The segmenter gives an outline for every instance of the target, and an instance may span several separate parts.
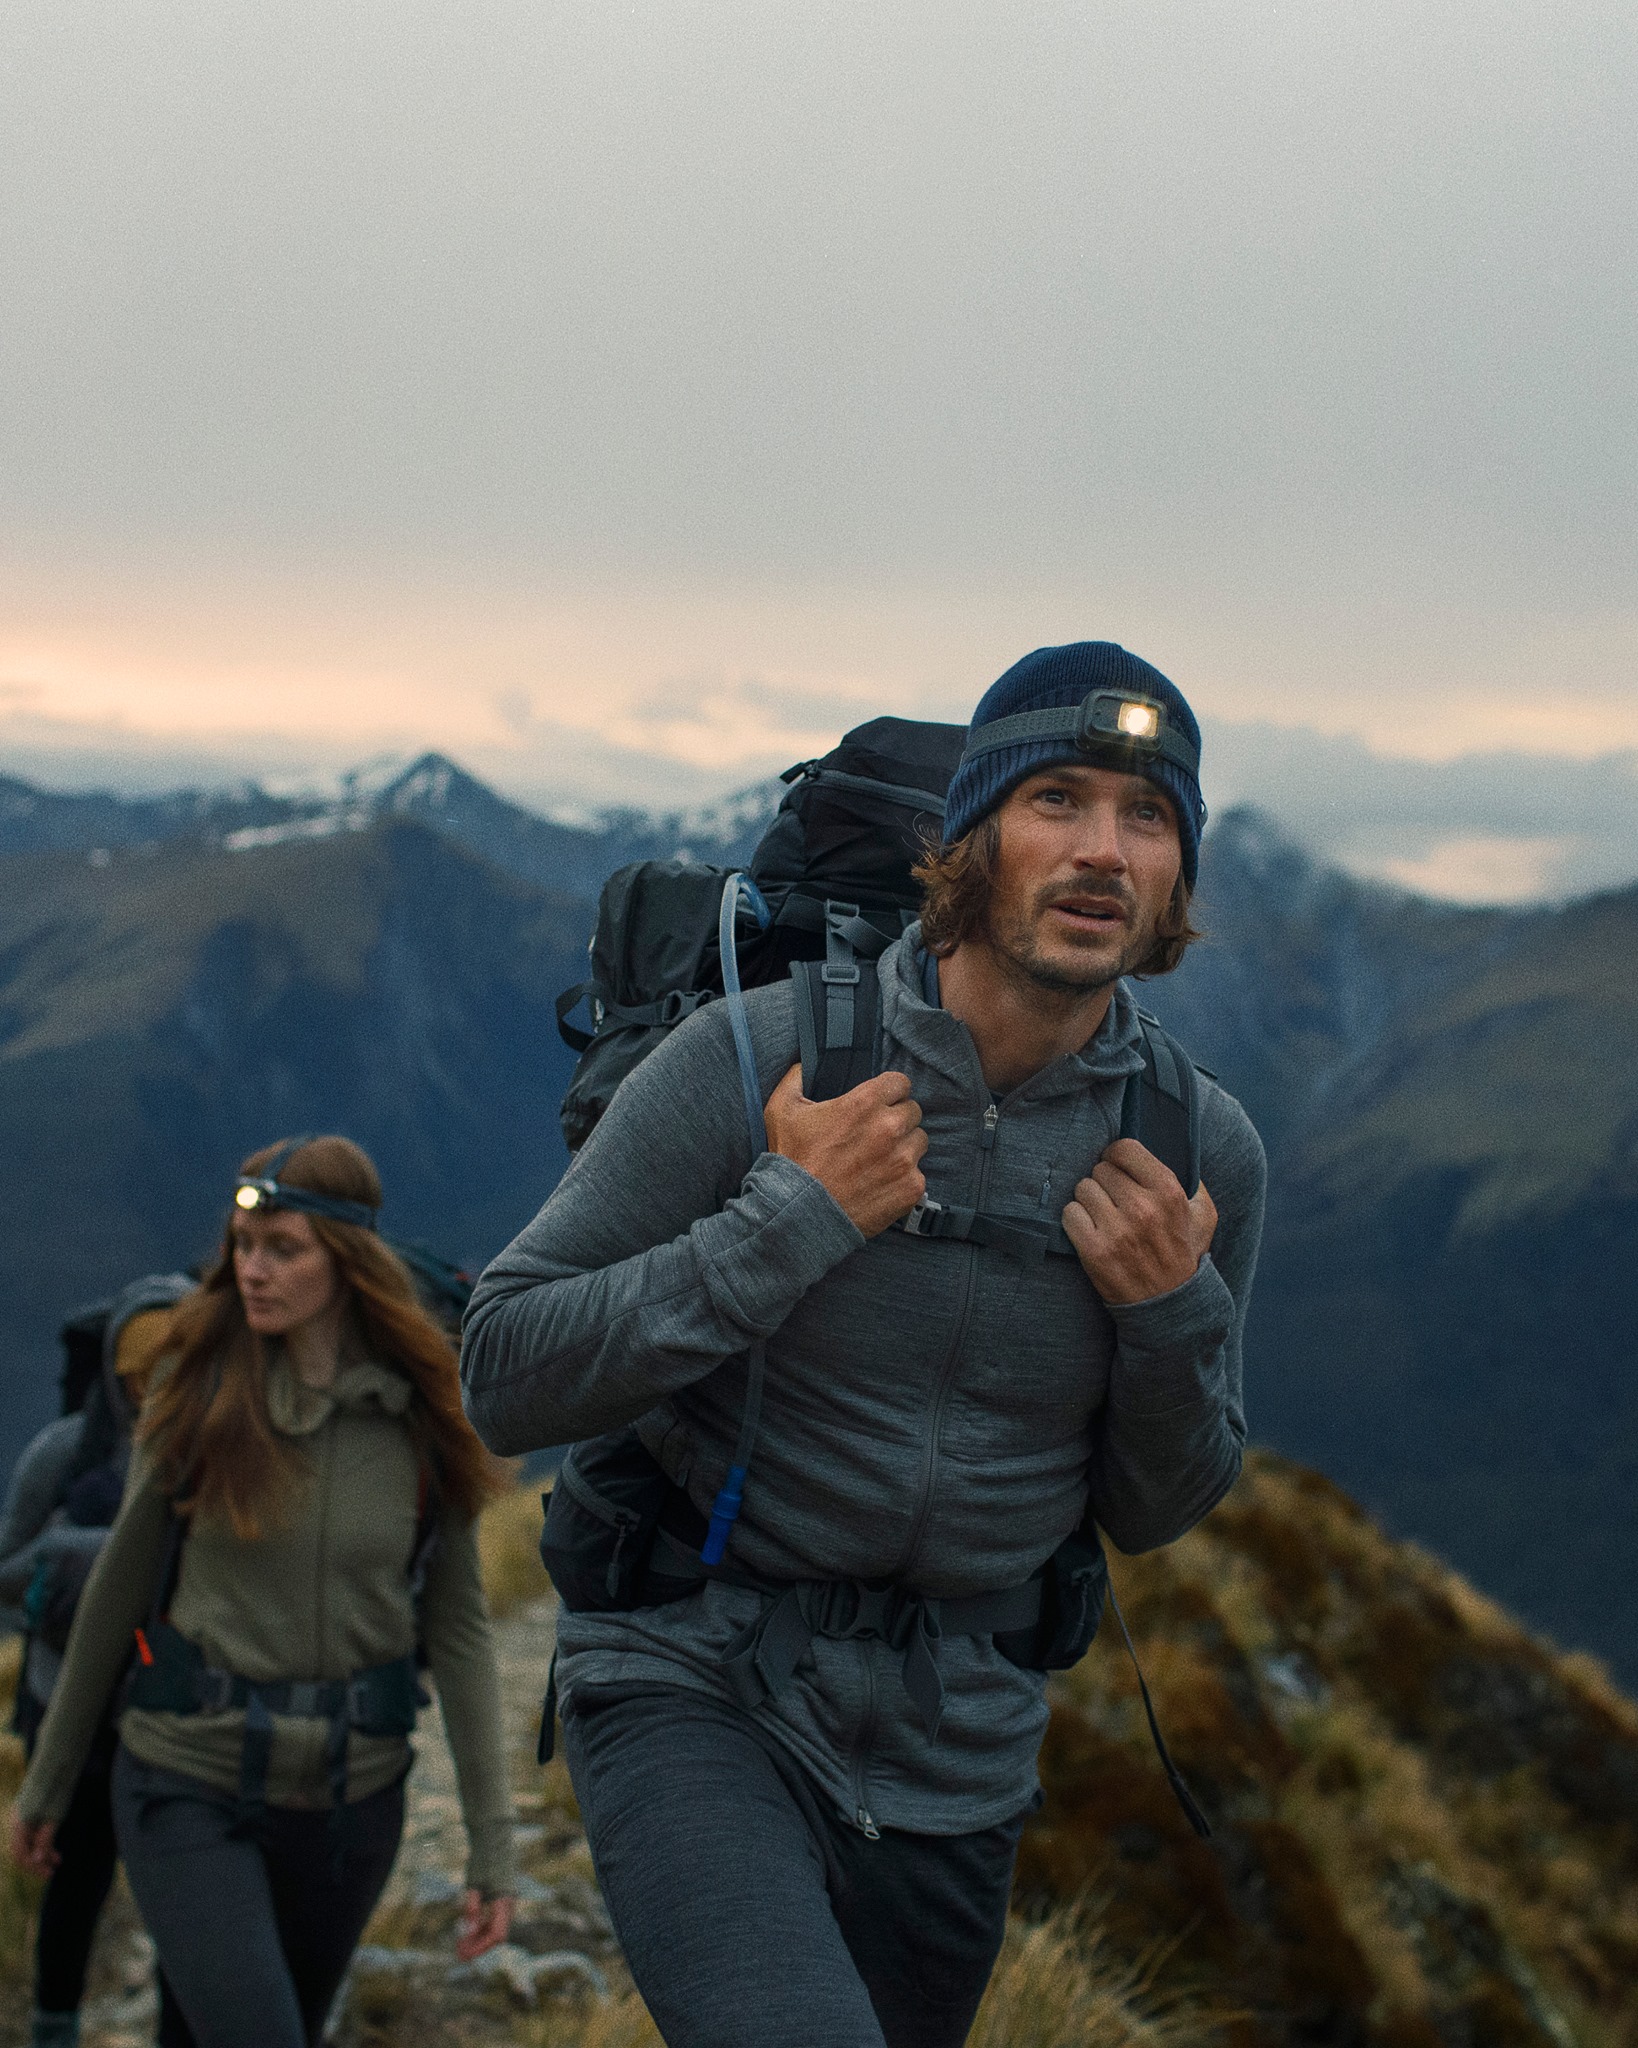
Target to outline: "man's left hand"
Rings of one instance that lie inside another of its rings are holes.
[[[1089,1177],[1079,1182],[1063,1213],[1062,1222],[1083,1266],[1104,1302],[1126,1306],[1168,1293],[1192,1278],[1211,1243],[1217,1223],[1217,1209],[1203,1184],[1190,1199],[1171,1170],[1134,1139],[1119,1139],[1107,1149]]]

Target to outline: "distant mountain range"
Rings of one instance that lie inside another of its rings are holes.
[[[0,855],[56,851],[86,853],[143,852],[178,841],[243,853],[272,845],[362,831],[388,819],[417,819],[517,879],[576,896],[594,895],[601,872],[626,860],[684,855],[712,861],[749,850],[778,803],[779,785],[758,786],[713,805],[658,815],[619,809],[600,812],[589,825],[557,822],[509,802],[443,756],[429,753],[407,764],[346,775],[334,795],[279,796],[249,784],[236,791],[193,791],[128,799],[101,792],[52,792],[0,775]]]
[[[1144,998],[1249,1107],[1271,1150],[1272,1202],[1250,1342],[1250,1403],[1258,1437],[1315,1464],[1537,1623],[1638,1675],[1630,1596],[1638,1554],[1638,888],[1550,910],[1459,910],[1354,881],[1297,853],[1256,813],[1235,812],[1211,831],[1197,912],[1209,938]],[[509,803],[447,761],[432,755],[394,774],[355,778],[337,797],[55,795],[0,778],[0,1460],[50,1411],[54,1326],[65,1308],[147,1267],[198,1258],[220,1224],[224,1175],[244,1152],[279,1130],[345,1127],[377,1155],[390,1188],[389,1226],[476,1263],[497,1249],[546,1194],[564,1163],[554,1112],[570,1067],[552,1018],[554,994],[580,976],[597,885],[620,861],[683,852],[713,862],[744,857],[778,795],[765,787],[711,813],[554,823]]]

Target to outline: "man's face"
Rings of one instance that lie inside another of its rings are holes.
[[[1095,993],[1126,973],[1149,953],[1181,872],[1181,848],[1176,814],[1169,797],[1140,775],[1070,763],[1034,774],[1011,792],[998,810],[999,841],[983,939],[1009,968],[1038,988],[1062,994]]]

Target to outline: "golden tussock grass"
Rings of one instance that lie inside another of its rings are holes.
[[[551,1594],[551,1584],[537,1553],[542,1519],[539,1489],[526,1484],[502,1495],[485,1507],[478,1526],[478,1547],[483,1581],[491,1612],[498,1617]]]
[[[553,2009],[524,2027],[517,2039],[528,2048],[663,2048],[662,2038],[640,1997],[634,1991],[604,1999]]]
[[[1236,2015],[1213,2016],[1182,1989],[1162,1990],[1155,1981],[1165,1955],[1126,1961],[1109,1949],[1097,1907],[1079,1904],[1062,1908],[1031,1924],[1014,1918],[966,2048],[1212,2048]]]
[[[1433,2048],[1458,2041],[1488,2048],[1638,2048],[1638,1712],[1591,1659],[1561,1656],[1424,1552],[1390,1540],[1323,1478],[1258,1453],[1230,1499],[1195,1533],[1161,1554],[1114,1562],[1114,1573],[1173,1751],[1215,1820],[1215,1842],[1197,1843],[1169,1803],[1116,1635],[1052,1688],[1053,1717],[1042,1758],[1046,1803],[1025,1834],[1018,1885],[1023,1904],[1043,1911],[1097,1887],[1104,1950],[1134,1965],[1169,1928],[1177,1945],[1150,1980],[1156,1990],[1187,1982],[1243,2015],[1225,2026],[1232,2048],[1322,2039],[1367,2048]]]
[[[1078,1906],[1059,1910],[1037,1923],[1014,1920],[966,2048],[1218,2048],[1225,2025],[1182,1993],[1159,1990],[1153,1982],[1154,1962],[1129,1964],[1106,1951],[1094,1912]],[[517,2038],[532,2048],[663,2048],[660,2034],[635,1991],[620,1996],[552,2010],[525,2025]]]
[[[0,1994],[25,1999],[32,1954],[33,1935],[40,1885],[20,1874],[0,1843]],[[0,1733],[0,1819],[9,1830],[11,1806],[22,1777],[24,1761],[21,1743],[12,1734]],[[21,1641],[16,1637],[0,1642],[0,1727],[9,1721],[21,1664]]]

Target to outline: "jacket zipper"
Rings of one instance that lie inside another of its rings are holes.
[[[967,1245],[967,1270],[955,1330],[939,1375],[923,1464],[921,1493],[916,1515],[895,1578],[908,1577],[930,1516],[942,1421],[969,1319],[979,1266],[980,1247]],[[982,1113],[979,1135],[980,1157],[974,1208],[982,1211],[988,1187],[1000,1111],[993,1096]]]
[[[868,1840],[879,1840],[880,1830],[869,1811],[865,1796],[865,1768],[874,1741],[877,1713],[875,1665],[868,1640],[857,1641],[864,1681],[865,1703],[860,1722],[859,1736],[854,1750],[853,1781],[856,1802],[854,1824]]]

